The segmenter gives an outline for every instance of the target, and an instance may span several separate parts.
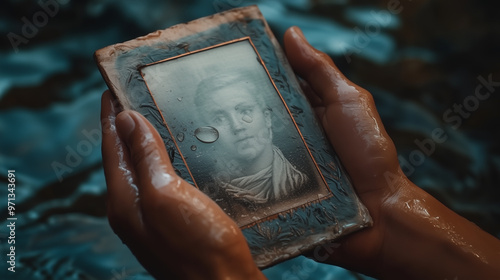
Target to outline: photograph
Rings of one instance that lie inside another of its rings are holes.
[[[329,196],[331,192],[319,171],[298,128],[254,47],[250,38],[243,38],[208,48],[195,51],[144,66],[140,71],[170,133],[192,176],[196,186],[218,203],[241,227],[292,208]]]

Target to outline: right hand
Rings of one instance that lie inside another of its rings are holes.
[[[323,127],[328,138],[337,152],[351,178],[357,194],[368,209],[374,221],[373,226],[350,235],[340,240],[340,244],[324,261],[385,279],[500,279],[500,241],[452,211],[410,181],[400,169],[395,146],[385,130],[370,93],[347,79],[339,70],[329,56],[313,48],[305,39],[299,28],[291,27],[285,34],[284,40],[287,57],[294,70],[304,81],[303,88]]]

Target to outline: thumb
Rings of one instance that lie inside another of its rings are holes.
[[[119,113],[116,119],[116,125],[121,139],[127,144],[135,173],[138,178],[138,186],[148,186],[152,185],[155,189],[159,189],[167,185],[177,178],[162,140],[156,130],[143,116],[136,112],[130,110],[126,110]]]
[[[394,174],[398,174],[399,166],[395,146],[385,130],[374,103],[373,98],[369,92],[348,80],[339,70],[328,55],[315,49],[307,42],[299,28],[291,27],[285,34],[284,40],[287,57],[295,72],[305,79],[316,96],[312,96],[314,105],[320,105],[324,107],[321,111],[320,121],[324,128],[329,139],[350,175],[359,194],[372,191],[375,185],[385,185],[386,181],[384,174],[388,171]]]

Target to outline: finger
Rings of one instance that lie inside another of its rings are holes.
[[[172,166],[162,140],[158,133],[146,119],[138,113],[130,111],[124,111],[117,117],[117,126],[123,133],[122,137],[128,146],[136,174],[138,178],[140,198],[146,226],[151,225],[153,230],[157,231],[167,238],[171,243],[186,246],[186,240],[198,246],[226,246],[227,242],[232,243],[231,239],[241,241],[241,233],[236,225],[213,201],[200,191],[177,176]]]
[[[301,30],[297,27],[291,27],[285,32],[284,39],[285,49],[289,60],[295,72],[308,83],[312,90],[323,100],[325,104],[333,103],[339,101],[339,97],[333,96],[329,93],[332,89],[344,86],[349,90],[349,86],[356,86],[346,79],[344,75],[340,72],[330,57],[326,54],[313,48],[306,40]],[[345,92],[348,94],[351,92]]]
[[[307,81],[301,78],[299,78],[299,83],[303,92],[308,99],[310,104],[314,107],[321,106],[324,104],[323,101],[311,87]]]
[[[115,122],[118,109],[118,102],[108,90],[103,95],[101,101],[101,119],[103,139],[102,140],[102,149],[103,163],[107,186],[107,211],[110,224],[114,231],[129,248],[141,263],[145,267],[156,277],[160,277],[161,273],[166,273],[167,271],[162,262],[163,256],[150,249],[159,245],[152,240],[145,231],[142,223],[141,210],[138,204],[138,194],[136,184],[137,179],[131,167],[130,156],[127,148],[119,137]]]
[[[327,134],[328,138],[334,147],[351,177],[358,193],[370,192],[374,188],[387,187],[386,171],[397,176],[399,168],[395,147],[385,130],[377,111],[372,96],[367,91],[349,81],[338,69],[329,56],[313,48],[305,39],[301,31],[296,27],[291,27],[285,34],[284,40],[287,56],[293,68],[301,77],[305,79],[314,91],[323,101],[325,108],[324,114],[320,120]]]
[[[133,239],[133,236],[139,235],[142,227],[140,217],[140,213],[136,202],[138,195],[134,175],[131,171],[130,164],[130,159],[126,148],[118,136],[115,123],[117,108],[117,102],[108,90],[102,96],[101,104],[102,144],[102,151],[103,163],[107,187],[107,200],[108,216],[112,227],[119,236],[124,239]]]
[[[309,83],[301,78],[299,78],[299,82],[302,90],[313,108],[318,118],[320,118],[323,114],[324,116],[325,109],[323,101],[314,91],[309,84]]]

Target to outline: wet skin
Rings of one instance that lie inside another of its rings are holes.
[[[239,171],[236,177],[254,174],[271,164],[273,159],[272,154],[273,154],[271,134],[271,119],[270,112],[258,104],[251,93],[244,89],[227,87],[210,94],[211,98],[206,103],[204,107],[200,109],[202,114],[208,125],[216,128],[219,133],[219,138],[214,144],[224,161],[237,165],[235,169]]]
[[[351,234],[339,241],[339,245],[327,253],[317,250],[309,255],[321,261],[342,266],[383,279],[500,279],[500,241],[450,210],[408,180],[400,169],[394,144],[385,131],[370,93],[346,79],[328,56],[314,49],[306,42],[298,28],[291,28],[286,32],[284,40],[287,56],[293,68],[305,81],[303,87],[328,137],[352,178],[357,193],[372,215],[374,222],[373,227]],[[151,125],[136,112],[126,111],[116,115],[111,95],[106,91],[102,100],[103,144],[103,160],[108,188],[108,215],[111,226],[144,266],[156,277],[162,279],[265,279],[254,263],[243,236],[232,220],[209,198],[175,175],[160,137]]]

